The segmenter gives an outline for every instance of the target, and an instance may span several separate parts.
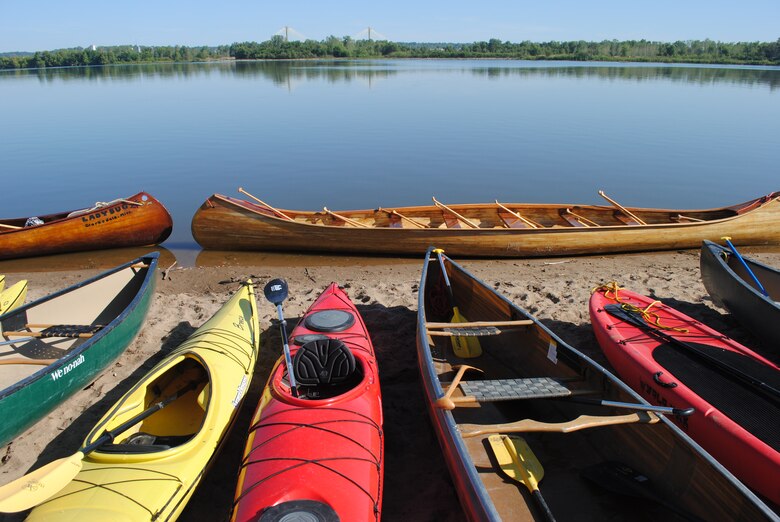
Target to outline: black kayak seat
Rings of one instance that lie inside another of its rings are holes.
[[[343,384],[351,380],[355,372],[356,362],[351,351],[342,340],[328,338],[309,341],[298,348],[293,360],[293,365],[296,382],[299,386],[315,386]]]

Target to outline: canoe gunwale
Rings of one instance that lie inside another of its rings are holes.
[[[458,492],[462,502],[467,501],[462,495],[469,495],[469,506],[465,508],[475,520],[501,520],[494,514],[495,509],[489,493],[477,473],[476,468],[460,434],[452,412],[435,406],[434,402],[443,396],[443,391],[434,363],[426,334],[425,299],[428,270],[431,260],[432,247],[426,251],[418,297],[417,349],[423,384],[427,397],[427,407],[432,416],[435,431],[443,447],[447,464],[451,469],[453,482],[459,483]],[[560,339],[534,317],[449,258],[444,256],[445,262],[497,296],[512,309],[533,320],[536,326],[558,344],[559,360],[576,370],[565,358],[561,358],[560,349],[564,349],[581,361],[580,367],[586,372],[588,367],[600,373],[609,383],[640,404],[649,405],[647,401],[611,372],[581,352]],[[747,499],[770,520],[775,520],[776,516],[757,496],[705,450],[663,414],[657,414],[661,424],[671,431],[674,436],[716,471],[736,490]],[[474,498],[479,502],[480,511],[475,511]]]
[[[148,264],[147,271],[137,293],[119,314],[83,343],[51,364],[43,367],[34,373],[0,391],[0,400],[10,396],[17,391],[39,380],[57,369],[70,363],[92,348],[115,329],[120,324],[135,310],[140,302],[152,287],[151,283],[155,273],[159,256],[159,252],[152,252],[71,286],[33,301],[0,316],[0,321],[18,313],[22,313],[31,308],[52,300],[126,269],[132,265],[141,262]]]

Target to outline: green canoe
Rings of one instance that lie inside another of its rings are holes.
[[[155,285],[154,273],[157,267],[158,253],[153,252],[0,316],[0,419],[0,444],[5,444],[34,424],[74,393],[87,385],[119,357],[139,332],[150,305]]]

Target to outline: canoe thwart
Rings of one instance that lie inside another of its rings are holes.
[[[436,331],[428,332],[429,335],[436,336],[455,336],[460,337],[464,336],[469,337],[476,337],[498,335],[503,332],[499,328],[487,326],[489,327],[457,328],[446,328],[441,331]]]
[[[559,423],[550,423],[538,421],[531,419],[525,419],[512,423],[488,425],[464,424],[460,426],[462,437],[467,438],[497,433],[538,432],[550,432],[567,433],[589,428],[613,425],[637,423],[653,424],[659,421],[659,417],[651,412],[637,412],[631,414],[615,416],[598,416],[582,415],[570,421]]]

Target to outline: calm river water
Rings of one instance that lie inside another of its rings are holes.
[[[599,188],[625,205],[695,208],[729,205],[780,189],[776,147],[780,134],[780,68],[458,60],[395,60],[391,61],[259,62],[122,66],[0,73],[0,172],[4,189],[1,217],[27,216],[76,208],[146,190],[160,199],[174,215],[174,233],[164,246],[173,251],[198,250],[190,232],[190,220],[197,207],[213,192],[236,195],[239,185],[272,205],[284,208],[337,209],[428,204],[433,196],[445,203],[490,201],[600,203]]]

